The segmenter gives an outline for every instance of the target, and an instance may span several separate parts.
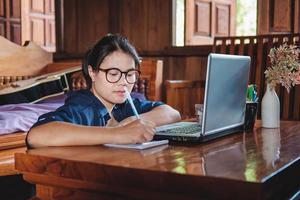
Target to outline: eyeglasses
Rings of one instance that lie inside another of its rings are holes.
[[[140,75],[140,71],[136,69],[131,69],[125,72],[121,71],[120,69],[116,68],[103,69],[99,68],[99,70],[105,72],[106,74],[106,80],[111,83],[115,83],[119,81],[121,78],[123,73],[124,75],[125,73],[125,78],[128,83],[130,84],[134,84],[138,79]]]

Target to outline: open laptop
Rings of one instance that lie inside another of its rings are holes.
[[[244,121],[246,102],[246,95],[250,66],[250,56],[243,56],[219,54],[210,54],[208,58],[206,80],[205,89],[204,104],[202,122],[198,123],[194,122],[182,122],[156,127],[156,132],[154,138],[155,140],[168,139],[172,141],[205,141],[236,132],[241,131]]]

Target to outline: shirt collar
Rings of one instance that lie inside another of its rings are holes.
[[[89,90],[88,91],[88,92],[90,96],[93,100],[99,109],[99,115],[108,119],[110,119],[110,116],[107,109],[101,101]],[[124,103],[120,104],[115,104],[112,110],[112,115],[116,118],[114,119],[118,119],[121,117],[119,117],[121,110],[125,108],[125,107],[128,102],[127,98],[126,101]]]
[[[99,111],[99,115],[103,117],[107,115],[109,116],[108,110],[107,109],[104,105],[90,90],[86,90],[86,91],[92,100],[98,108]]]

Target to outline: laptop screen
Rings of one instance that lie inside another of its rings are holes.
[[[207,135],[243,125],[245,112],[247,87],[250,68],[250,57],[248,56],[227,55],[221,54],[210,54],[208,58],[204,104],[203,118],[202,125],[202,134]]]

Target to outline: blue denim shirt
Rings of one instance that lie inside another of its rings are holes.
[[[95,97],[93,93],[88,90],[79,90],[81,91],[72,92],[66,100],[64,105],[60,107],[56,110],[52,112],[47,113],[40,116],[37,121],[32,127],[35,127],[49,122],[56,121],[62,121],[80,125],[93,126],[105,126],[110,118],[110,116],[107,110],[103,104]],[[131,107],[129,102],[127,100],[122,104],[116,104],[112,110],[112,114],[117,121],[120,122],[126,118],[134,115]],[[142,101],[137,98],[133,98],[134,105],[136,106],[137,111],[141,114],[147,112],[151,110],[155,107],[163,104],[162,102]]]
[[[93,93],[88,90],[79,90],[81,91],[72,92],[66,100],[64,105],[60,107],[56,110],[52,112],[47,113],[40,116],[35,124],[31,128],[54,121],[60,121],[67,122],[80,125],[93,126],[105,126],[110,118],[110,116],[107,110],[103,104],[95,97]],[[124,103],[115,105],[112,111],[112,114],[117,121],[119,122],[129,117],[134,115],[130,104],[127,100]],[[133,101],[139,114],[147,112],[158,106],[164,104],[161,102],[154,102],[145,100],[141,100],[138,98],[133,98]],[[26,144],[28,149],[32,148],[28,144],[26,136]]]

